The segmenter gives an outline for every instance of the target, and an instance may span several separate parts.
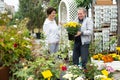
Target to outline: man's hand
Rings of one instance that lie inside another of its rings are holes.
[[[76,35],[74,36],[76,37],[82,34],[82,32],[78,31]]]

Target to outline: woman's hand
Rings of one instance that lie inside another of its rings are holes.
[[[61,22],[59,22],[59,25],[63,25],[63,23]]]

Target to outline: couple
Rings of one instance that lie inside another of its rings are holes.
[[[86,68],[86,64],[88,60],[89,50],[89,45],[91,40],[91,36],[93,31],[93,24],[92,20],[86,17],[87,12],[85,8],[79,8],[78,11],[78,17],[75,21],[80,23],[82,24],[81,28],[80,28],[75,36],[75,39],[73,53],[73,63],[74,65],[78,65],[79,63],[79,58],[81,55],[82,66],[85,70]],[[48,16],[45,21],[43,26],[43,30],[45,33],[47,42],[49,46],[49,49],[50,53],[54,53],[57,52],[59,44],[60,36],[59,29],[60,29],[59,25],[58,27],[55,21],[56,11],[57,10],[51,7],[47,9],[47,14]]]

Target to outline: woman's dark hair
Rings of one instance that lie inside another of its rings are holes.
[[[52,7],[48,7],[50,8],[47,8],[47,15],[50,15],[54,10],[56,13],[56,9]]]

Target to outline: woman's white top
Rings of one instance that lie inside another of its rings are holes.
[[[60,33],[59,28],[61,28],[57,25],[55,20],[52,21],[48,19],[46,19],[43,25],[43,30],[45,34],[46,38],[46,42],[49,43],[58,43],[60,39]]]

